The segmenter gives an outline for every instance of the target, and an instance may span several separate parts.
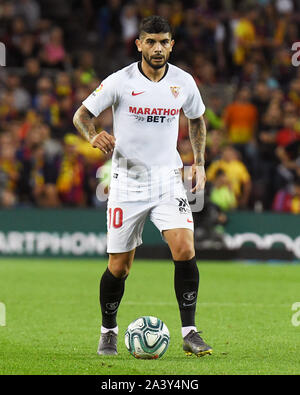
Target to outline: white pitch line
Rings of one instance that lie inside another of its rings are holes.
[[[268,306],[269,307],[288,307],[291,305],[287,304],[275,304],[265,303],[233,302],[222,303],[216,302],[203,302],[199,301],[198,304],[200,306],[213,306],[228,307],[247,306],[264,307]],[[155,306],[177,306],[176,302],[172,303],[168,302],[139,302],[129,301],[125,301],[121,304],[128,305],[134,305]]]

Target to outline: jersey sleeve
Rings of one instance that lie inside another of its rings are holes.
[[[188,91],[188,95],[186,100],[182,108],[186,117],[190,119],[193,119],[198,118],[204,114],[205,110],[205,106],[202,100],[202,98],[199,90],[194,79],[190,75],[190,80],[188,85],[187,87]]]
[[[96,90],[90,94],[82,103],[96,118],[101,112],[115,104],[117,100],[117,72],[109,76],[104,80],[102,82]]]

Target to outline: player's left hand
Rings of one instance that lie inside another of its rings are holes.
[[[206,181],[206,177],[205,170],[204,166],[193,164],[190,168],[189,173],[189,177],[187,177],[191,180],[195,178],[195,182],[196,182],[195,186],[190,190],[191,193],[195,192],[199,190],[204,190]]]

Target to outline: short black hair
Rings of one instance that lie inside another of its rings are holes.
[[[166,19],[160,16],[154,15],[151,16],[147,17],[142,20],[139,27],[139,37],[144,32],[151,34],[166,33],[170,33],[172,37],[172,30],[170,26],[170,25]]]

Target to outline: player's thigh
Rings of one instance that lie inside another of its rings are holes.
[[[190,259],[195,255],[194,246],[194,226],[192,212],[184,190],[180,190],[177,194],[168,196],[167,198],[157,203],[157,204],[151,211],[150,219],[160,231],[164,239],[169,245],[174,260],[186,260]]]
[[[145,221],[148,211],[148,206],[140,202],[122,202],[108,201],[107,212],[107,252],[110,254],[117,254],[130,252],[142,243],[142,233]]]

